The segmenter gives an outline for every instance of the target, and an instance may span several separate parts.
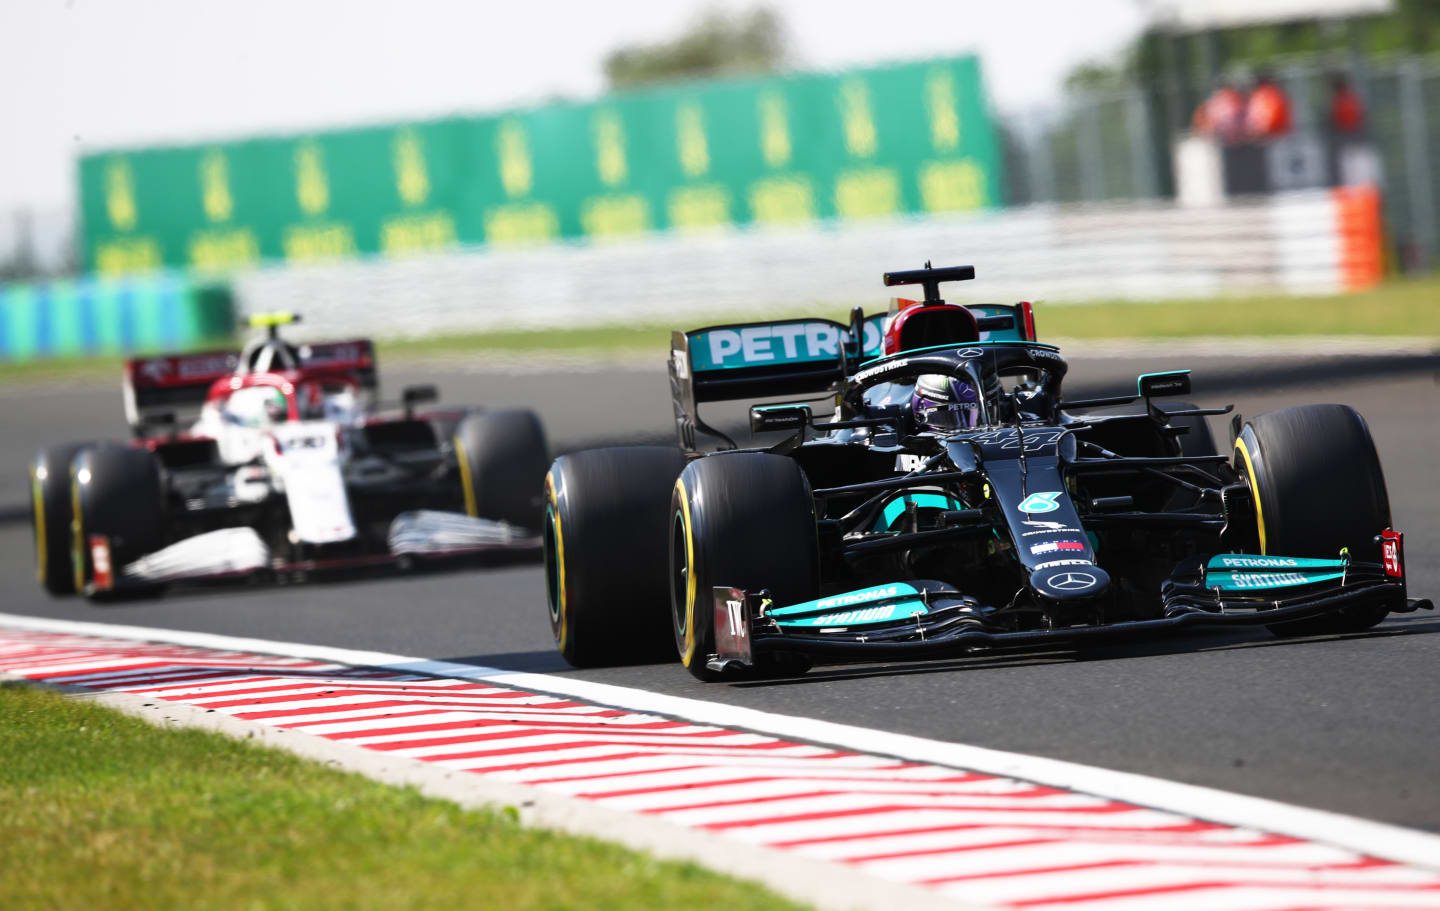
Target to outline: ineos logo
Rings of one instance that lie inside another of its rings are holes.
[[[1098,580],[1091,574],[1079,572],[1068,572],[1045,581],[1048,587],[1061,591],[1079,591],[1094,586]]]

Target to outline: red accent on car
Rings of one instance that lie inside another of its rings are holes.
[[[1403,533],[1398,532],[1391,529],[1385,529],[1381,534],[1381,544],[1382,560],[1387,577],[1403,578],[1404,574],[1403,565]]]
[[[1024,338],[1029,341],[1038,341],[1038,337],[1036,331],[1032,303],[1028,301],[1022,301],[1020,305],[1023,323]]]
[[[91,559],[92,579],[95,590],[106,591],[112,589],[114,580],[110,546],[105,536],[91,533],[88,537],[88,543]]]
[[[959,305],[935,304],[907,308],[896,314],[890,321],[885,332],[882,351],[884,355],[892,355],[901,351],[946,344],[963,344],[979,341],[980,334],[975,316],[967,309]]]

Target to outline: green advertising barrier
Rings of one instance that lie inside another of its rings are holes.
[[[265,261],[307,262],[376,254],[404,255],[466,245],[515,245],[570,239],[610,240],[661,230],[700,232],[754,224],[787,224],[972,210],[1001,204],[1001,160],[975,57],[965,57],[839,73],[706,83],[608,97],[591,104],[560,104],[506,114],[187,147],[100,153],[82,157],[79,166],[85,264],[94,272],[114,274],[170,267],[221,271]]]
[[[237,321],[232,290],[223,283],[197,283],[167,272],[149,276],[0,286],[0,362],[127,352],[187,349],[231,339]]]

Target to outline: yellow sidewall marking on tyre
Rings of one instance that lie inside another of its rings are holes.
[[[694,540],[688,502],[688,497],[682,479],[677,479],[676,486],[681,506],[682,521],[685,537],[687,565],[685,616],[686,620],[685,645],[682,655],[682,663],[688,668],[693,662],[697,645],[695,629],[697,619],[695,615],[696,593],[696,572]]]
[[[560,511],[553,481],[553,473],[547,473],[545,482],[546,494],[550,505],[554,540],[556,568],[556,597],[560,628],[557,640],[562,651],[568,645],[568,616],[566,600],[564,549]]]
[[[1259,538],[1260,550],[1261,555],[1267,554],[1266,532],[1261,503],[1261,496],[1258,486],[1252,460],[1250,454],[1242,436],[1236,436],[1236,448],[1243,460],[1248,477],[1255,508]]]
[[[453,445],[459,468],[466,512],[471,517],[479,518],[478,513],[473,481],[470,470],[468,455],[458,435],[453,438]]]
[[[71,524],[71,540],[74,586],[77,593],[85,593],[85,552],[83,520],[80,485],[74,477],[72,467],[71,494],[72,519]]]
[[[32,485],[33,509],[33,524],[35,535],[37,574],[37,578],[42,585],[46,583],[47,576],[48,558],[46,543],[47,538],[42,486],[34,465],[30,465],[30,474]]]

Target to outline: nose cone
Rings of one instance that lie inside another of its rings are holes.
[[[1104,593],[1110,585],[1110,578],[1104,570],[1094,564],[1077,564],[1056,566],[1037,570],[1030,575],[1030,583],[1035,592],[1047,599],[1058,602],[1065,602],[1086,600]]]

